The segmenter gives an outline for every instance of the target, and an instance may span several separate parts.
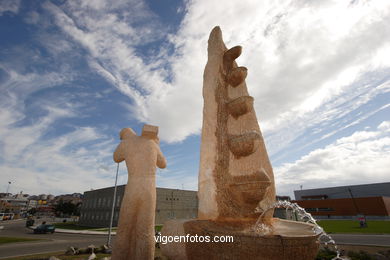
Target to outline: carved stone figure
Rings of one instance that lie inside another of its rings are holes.
[[[112,255],[112,260],[129,259],[146,259],[150,260],[154,258],[155,241],[154,237],[156,197],[156,189],[155,178],[156,166],[162,168],[166,168],[166,161],[159,147],[159,141],[157,135],[158,131],[158,127],[149,125],[144,125],[141,137],[137,135],[131,128],[124,128],[120,133],[121,142],[116,149],[114,153],[114,161],[119,163],[125,160],[128,171],[128,181],[122,201],[119,218],[118,228]]]

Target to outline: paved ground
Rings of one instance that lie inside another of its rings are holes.
[[[33,238],[48,239],[45,241],[39,241],[15,243],[6,244],[0,245],[0,259],[14,256],[27,255],[38,253],[52,252],[56,252],[64,250],[69,246],[82,247],[86,247],[91,244],[98,246],[105,244],[107,240],[107,235],[103,235],[69,234],[62,233],[46,234],[33,234],[30,229],[25,228],[25,221],[14,221],[10,222],[0,222],[0,226],[4,226],[0,231],[0,236],[5,237],[22,237]]]
[[[14,256],[27,255],[38,253],[55,252],[65,250],[68,246],[82,247],[86,247],[91,244],[93,244],[97,246],[105,244],[107,240],[107,235],[89,234],[73,234],[64,233],[44,234],[33,234],[30,229],[25,228],[25,220],[18,220],[20,221],[4,222],[0,222],[0,236],[38,238],[47,239],[47,241],[24,242],[0,245],[0,259]],[[348,234],[331,234],[331,235],[337,244],[356,245],[370,245],[383,246],[390,249],[390,235],[370,235]]]

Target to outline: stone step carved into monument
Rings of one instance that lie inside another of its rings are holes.
[[[242,83],[246,79],[247,75],[247,68],[245,67],[239,67],[231,69],[227,76],[227,81],[232,87],[236,87]]]
[[[227,104],[229,112],[233,117],[237,119],[238,117],[247,113],[251,111],[253,107],[253,101],[254,101],[253,97],[249,96],[242,96],[228,102]]]
[[[230,135],[228,141],[229,147],[231,152],[238,158],[251,155],[252,154],[256,151],[259,146],[260,140],[261,142],[261,134],[255,131],[251,131],[246,133],[238,135]]]
[[[264,197],[268,189],[272,183],[266,171],[262,168],[260,170],[248,175],[249,174],[236,176],[232,178],[230,186],[232,191],[236,193],[236,196],[240,196],[240,198],[243,202],[250,203],[257,202],[259,197]]]
[[[236,59],[240,56],[242,51],[242,47],[240,46],[236,46],[226,51],[223,56],[223,63],[226,75],[233,67],[233,63],[235,59]]]

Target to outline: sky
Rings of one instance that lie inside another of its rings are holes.
[[[243,54],[237,59],[238,65],[248,67],[247,85],[250,94],[255,100],[254,106],[274,170],[277,195],[293,195],[293,190],[390,181],[390,1],[338,0],[311,1],[203,0],[75,0],[71,1],[1,0],[0,5],[0,192],[42,194],[60,194],[86,191],[114,185],[116,168],[111,156],[119,141],[119,131],[125,127],[132,127],[139,135],[144,123],[158,125],[162,150],[168,161],[167,169],[157,171],[157,187],[197,190],[203,102],[202,95],[203,72],[207,59],[207,40],[212,27],[220,25],[227,47],[243,45]],[[127,167],[122,163],[119,168],[119,185],[127,182]]]

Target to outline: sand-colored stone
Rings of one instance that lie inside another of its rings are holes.
[[[215,27],[211,32],[208,44],[208,60],[204,73],[203,96],[204,100],[198,195],[199,200],[198,219],[194,220],[172,220],[165,223],[162,230],[162,236],[207,236],[211,238],[215,236],[233,236],[233,243],[219,243],[205,242],[185,243],[175,242],[161,245],[162,253],[172,260],[199,259],[246,259],[273,260],[313,260],[318,250],[319,244],[317,240],[318,234],[314,234],[312,225],[304,223],[287,221],[273,218],[273,210],[268,210],[275,200],[275,188],[274,177],[271,165],[253,106],[254,99],[249,96],[245,82],[247,68],[237,66],[235,59],[240,56],[242,49],[239,45],[228,50],[222,39],[222,33],[219,27]],[[259,233],[255,227],[256,220],[263,211],[262,224],[266,223],[271,232],[264,234]]]
[[[206,219],[215,220],[219,219],[252,218],[256,216],[255,209],[260,204],[260,209],[266,208],[275,201],[275,189],[273,173],[255,112],[253,108],[253,98],[249,96],[245,82],[248,70],[244,67],[238,67],[235,61],[241,54],[242,49],[239,45],[228,50],[222,39],[222,32],[218,26],[212,30],[208,43],[208,60],[204,73],[203,93],[204,103],[199,179],[199,209],[198,213],[199,219]],[[272,210],[267,215],[272,216]],[[241,178],[244,182],[238,182]]]
[[[159,128],[155,126],[145,125],[141,136],[137,136],[135,132],[130,128],[124,128],[120,133],[121,142],[116,149],[113,156],[115,162],[126,162],[128,173],[128,180],[121,206],[117,233],[113,249],[112,260],[136,259],[149,260],[154,259],[154,252],[155,242],[154,237],[156,194],[155,174],[156,170],[156,166],[162,168],[166,168],[166,161],[159,147],[157,134]]]
[[[300,222],[276,219],[273,220],[274,232],[282,235],[263,235],[250,231],[254,224],[253,220],[245,219],[247,220],[225,221],[199,220],[170,220],[165,223],[163,229],[163,235],[172,236],[209,236],[211,239],[216,236],[233,237],[233,242],[183,242],[169,243],[160,245],[163,253],[167,257],[172,260],[191,260],[204,259],[213,260],[226,259],[245,260],[249,259],[264,260],[311,260],[315,259],[319,246],[316,240],[318,236],[313,233],[312,229],[314,225]]]

